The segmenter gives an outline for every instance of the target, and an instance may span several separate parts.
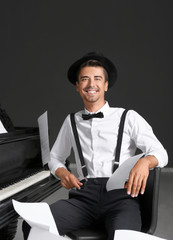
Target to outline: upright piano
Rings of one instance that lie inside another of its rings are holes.
[[[49,170],[47,166],[42,166],[41,152],[39,131],[38,128],[16,128],[15,131],[3,134],[0,134],[0,240],[9,240],[14,238],[15,233],[17,225],[17,220],[18,216],[13,207],[12,203],[12,199],[14,199],[23,202],[37,202],[41,201],[57,190],[61,187],[60,181],[55,178],[51,175]]]

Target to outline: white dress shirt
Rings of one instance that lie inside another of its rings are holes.
[[[121,116],[124,110],[123,108],[114,108],[110,107],[107,101],[99,111],[103,112],[105,118],[95,118],[88,120],[82,120],[82,114],[90,113],[85,109],[75,114],[75,120],[83,154],[88,173],[88,178],[103,177],[110,177],[112,174],[112,170],[115,157],[116,146],[119,126]],[[132,110],[129,110],[126,116],[120,158],[120,165],[122,163],[135,154],[137,148],[141,149],[145,155],[152,155],[156,157],[158,161],[158,167],[163,167],[167,164],[168,160],[167,152],[165,150],[154,134],[150,126],[139,114]],[[68,115],[63,124],[57,138],[51,151],[51,159],[49,166],[52,174],[55,175],[56,168],[65,167],[65,161],[69,156],[73,147],[75,156],[77,171],[79,175],[79,180],[83,179],[80,161],[70,121],[70,115]]]

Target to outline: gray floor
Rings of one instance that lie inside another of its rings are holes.
[[[158,221],[157,227],[154,235],[160,237],[170,240],[173,239],[173,193],[172,189],[173,177],[173,172],[162,172],[161,176],[160,189],[159,200]],[[68,191],[62,188],[50,196],[46,199],[44,201],[50,204],[59,199],[66,198],[68,197]],[[21,229],[21,224],[22,220],[23,219],[19,218],[18,225],[18,230],[16,235],[15,240],[23,240]]]

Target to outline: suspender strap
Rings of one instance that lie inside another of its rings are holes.
[[[117,169],[119,165],[119,161],[121,149],[122,140],[123,134],[124,126],[126,115],[128,111],[127,109],[125,110],[124,111],[121,117],[119,128],[117,142],[115,157],[115,160],[113,168],[113,172]]]
[[[84,163],[84,159],[81,147],[78,134],[75,121],[74,113],[71,113],[70,115],[71,123],[73,131],[76,144],[78,150],[79,158],[81,162],[81,166],[84,178],[85,176],[86,178],[88,174],[85,162]]]

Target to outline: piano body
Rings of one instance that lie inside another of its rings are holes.
[[[39,132],[38,128],[16,128],[16,131],[3,134],[0,134],[0,239],[2,240],[9,239],[7,240],[13,239],[16,231],[18,214],[14,210],[12,204],[12,199],[14,199],[23,202],[37,202],[41,201],[57,190],[61,187],[60,181],[54,178],[50,173],[47,167],[42,167],[41,153]]]

